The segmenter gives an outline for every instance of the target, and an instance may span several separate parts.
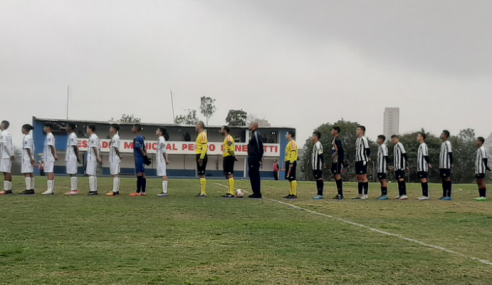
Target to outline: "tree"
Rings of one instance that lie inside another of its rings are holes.
[[[247,122],[247,112],[242,110],[231,110],[233,109],[229,110],[228,114],[226,118],[226,123],[230,126],[245,126]]]
[[[191,109],[187,109],[185,110],[186,114],[184,115],[180,115],[176,116],[175,120],[175,124],[194,125],[198,122],[198,119],[196,114],[196,110]]]
[[[139,118],[135,117],[133,113],[131,115],[123,114],[121,118],[117,120],[113,118],[112,117],[109,121],[111,122],[120,123],[130,123],[128,124],[135,123],[139,123],[141,122],[141,118]]]
[[[200,112],[203,114],[206,119],[206,125],[208,125],[208,122],[211,117],[212,117],[216,110],[215,102],[216,100],[210,97],[208,97],[202,96],[200,100],[201,100],[200,108]]]
[[[259,127],[269,127],[272,125],[263,117],[261,117],[261,118],[255,114],[248,114],[247,119],[247,124],[254,122],[258,123]]]

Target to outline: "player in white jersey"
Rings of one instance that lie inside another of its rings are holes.
[[[358,126],[356,131],[358,137],[356,141],[356,153],[355,158],[356,162],[355,165],[358,183],[358,196],[353,199],[360,199],[364,200],[368,198],[369,185],[367,175],[367,164],[371,161],[370,156],[371,152],[368,140],[365,136],[366,127],[362,126]]]
[[[442,179],[442,183],[443,195],[439,200],[443,200],[448,201],[452,200],[451,196],[452,192],[451,169],[453,168],[452,146],[449,140],[450,132],[444,129],[440,137],[442,141],[441,147],[439,165],[440,171],[440,175]]]
[[[429,200],[429,196],[428,175],[429,169],[433,167],[429,162],[429,152],[427,144],[425,142],[426,134],[422,132],[418,134],[417,140],[418,140],[420,144],[418,149],[417,160],[417,172],[418,176],[421,180],[422,196],[416,199],[423,201]]]
[[[55,162],[58,158],[55,145],[55,138],[52,133],[53,125],[52,123],[44,123],[44,131],[46,134],[43,153],[44,168],[44,172],[46,173],[48,179],[47,182],[47,190],[41,194],[45,195],[54,195],[55,179],[54,170],[54,166]]]
[[[86,131],[89,136],[89,150],[87,153],[87,158],[86,173],[89,177],[89,186],[90,190],[87,196],[93,196],[98,195],[98,190],[97,171],[98,163],[102,162],[100,155],[100,142],[98,137],[95,133],[96,129],[95,125],[89,124]]]
[[[157,168],[157,176],[162,177],[162,182],[163,192],[156,196],[163,197],[168,197],[168,184],[167,169],[167,164],[169,164],[169,160],[168,155],[166,151],[166,138],[164,138],[168,136],[166,129],[160,126],[156,131],[156,135],[158,136],[158,140],[156,152]]]
[[[403,145],[399,140],[398,135],[392,135],[391,139],[394,146],[394,169],[398,185],[399,195],[395,198],[401,200],[406,200],[408,199],[407,195],[405,177],[405,170],[408,170],[408,159],[406,151]]]
[[[389,167],[389,159],[388,148],[385,143],[387,138],[383,135],[379,135],[377,140],[377,144],[379,145],[378,149],[377,158],[377,173],[381,186],[381,196],[376,199],[379,200],[388,200],[387,187],[387,182],[386,178],[387,174],[387,171]]]
[[[0,137],[1,157],[0,162],[0,170],[4,175],[4,190],[0,191],[0,195],[13,195],[12,188],[12,181],[11,170],[12,162],[14,159],[14,147],[12,141],[12,137],[10,133],[7,129],[9,128],[10,123],[7,121],[2,121],[0,125],[1,134]]]
[[[24,134],[22,150],[22,159],[21,172],[25,177],[25,183],[26,189],[19,195],[35,195],[34,187],[35,187],[34,183],[33,166],[35,162],[34,156],[35,152],[34,144],[30,131],[34,129],[30,124],[26,124],[22,126],[22,133]]]
[[[67,123],[67,133],[69,134],[67,139],[66,156],[65,158],[66,162],[66,173],[70,176],[71,188],[70,192],[64,194],[69,196],[78,194],[78,180],[77,176],[78,170],[78,164],[82,163],[79,155],[78,140],[77,136],[75,133],[76,124],[72,123]]]
[[[488,166],[488,158],[486,150],[483,145],[485,141],[483,137],[478,137],[476,143],[478,148],[477,150],[475,162],[475,175],[477,180],[477,184],[479,189],[479,197],[474,199],[477,201],[487,201],[487,191],[485,178],[486,174],[485,175],[486,171],[490,171],[490,168]]]
[[[110,144],[109,159],[110,169],[110,173],[113,177],[113,188],[112,192],[107,193],[106,196],[118,196],[120,188],[120,179],[119,175],[120,173],[120,169],[121,155],[119,150],[120,146],[120,138],[118,133],[120,128],[118,124],[112,124],[110,128],[110,133],[112,136]]]
[[[324,199],[324,183],[322,170],[325,165],[323,151],[323,147],[320,141],[321,135],[320,131],[315,131],[312,136],[312,140],[314,143],[312,154],[312,167],[313,175],[316,181],[317,191],[317,196],[313,197],[314,200],[319,200]]]

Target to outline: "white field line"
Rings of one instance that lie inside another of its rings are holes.
[[[326,214],[321,213],[311,210],[299,207],[291,204],[276,200],[268,198],[263,198],[269,201],[277,203],[294,209],[304,211],[311,214],[320,216],[336,220],[340,222],[355,226],[366,229],[370,231],[375,232],[380,234],[395,237],[407,241],[418,244],[422,246],[431,248],[439,250],[445,252],[463,257],[469,259],[474,260],[487,265],[492,265],[491,261],[471,256],[466,255],[443,247],[430,244],[414,239],[410,238],[400,235],[377,229],[361,224],[349,221],[341,218]],[[222,184],[217,183],[215,184],[224,187],[228,187]]]

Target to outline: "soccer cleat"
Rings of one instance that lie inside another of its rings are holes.
[[[161,193],[156,195],[159,197],[164,197],[162,198],[168,197],[168,193]]]
[[[483,202],[487,201],[487,198],[485,197],[477,197],[479,198],[474,198],[474,200],[479,202]]]
[[[46,190],[46,191],[41,194],[44,195],[54,195],[55,194],[54,191],[50,190]]]
[[[333,200],[341,201],[344,200],[344,197],[340,195],[338,195],[334,197]]]
[[[289,200],[297,200],[297,195],[288,195],[291,197],[287,198],[287,197],[284,199]]]
[[[418,197],[417,200],[422,201],[429,200],[431,199],[427,196],[420,196],[422,197]]]
[[[293,195],[290,194],[284,197],[282,198],[286,199],[290,199]]]
[[[110,192],[105,195],[107,196],[119,196],[119,192]]]
[[[97,196],[98,194],[98,192],[96,191],[91,191],[87,194],[85,195],[88,196]]]
[[[74,195],[78,195],[78,190],[71,190],[70,192],[66,193],[65,194],[65,195],[70,196]]]
[[[361,194],[353,198],[353,200],[360,200],[361,199],[363,195]]]
[[[12,190],[2,190],[4,191],[0,191],[0,195],[13,195],[13,194]]]
[[[141,195],[142,196],[146,196],[146,192],[142,192]]]
[[[450,197],[444,197],[440,200],[445,201],[450,201],[453,199]]]
[[[227,198],[228,199],[235,198],[235,196],[229,193],[226,194],[221,197],[223,198]]]
[[[389,197],[387,195],[383,195],[379,197],[378,196],[377,200],[389,200]]]
[[[408,200],[408,197],[406,195],[402,195],[399,199],[400,200]]]
[[[447,197],[442,196],[444,197],[440,197],[439,200],[442,200]]]
[[[401,197],[400,195],[394,198],[395,199],[399,200]]]
[[[367,200],[369,198],[368,195],[364,195],[359,199],[363,200]]]
[[[320,195],[318,195],[312,198],[314,200],[323,200],[324,198],[324,196]]]
[[[208,195],[204,195],[200,193],[194,197],[199,198],[206,198],[207,196]]]
[[[136,192],[131,194],[128,196],[135,197],[142,195],[138,192]]]
[[[248,198],[251,199],[256,199],[259,200],[263,198],[261,197],[263,196],[259,195],[251,194],[253,195],[249,195]]]
[[[22,192],[18,194],[21,195],[32,195],[36,194],[34,192],[34,190],[25,190]]]

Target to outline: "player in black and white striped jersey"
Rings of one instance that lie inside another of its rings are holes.
[[[423,201],[424,200],[429,200],[428,174],[429,170],[432,166],[429,161],[429,152],[427,144],[425,143],[426,137],[426,133],[420,132],[417,137],[420,144],[418,149],[417,160],[417,174],[421,181],[422,192],[422,196],[416,199]]]
[[[479,197],[474,199],[477,201],[487,201],[487,193],[485,177],[486,170],[490,171],[490,168],[488,166],[488,159],[486,150],[483,145],[485,141],[483,137],[478,137],[476,143],[478,147],[476,155],[475,164],[475,175],[477,180],[477,184],[479,189]]]
[[[312,154],[312,163],[313,175],[316,181],[317,191],[317,196],[313,197],[314,200],[319,200],[324,199],[324,186],[323,175],[322,171],[324,164],[323,147],[320,141],[321,135],[320,131],[314,131],[312,137],[314,144]]]
[[[356,131],[358,137],[356,141],[356,153],[355,157],[356,163],[355,162],[358,185],[358,196],[353,199],[361,199],[363,200],[368,199],[368,195],[369,185],[367,175],[367,164],[371,161],[370,156],[371,153],[369,145],[368,140],[365,136],[366,127],[362,126],[359,126]]]
[[[399,135],[392,135],[391,139],[394,145],[394,169],[396,177],[398,184],[399,195],[394,199],[404,200],[408,199],[406,191],[405,170],[408,170],[408,159],[407,154],[403,145],[399,140]]]
[[[386,177],[389,163],[388,148],[386,144],[386,137],[383,135],[379,135],[377,140],[377,144],[379,145],[377,156],[377,173],[381,186],[381,196],[376,199],[378,200],[388,200],[387,191],[387,182]]]
[[[452,146],[449,140],[450,132],[444,129],[440,137],[442,141],[441,146],[439,164],[440,171],[440,175],[442,179],[442,183],[443,195],[439,200],[444,200],[449,201],[453,199],[451,197],[452,191],[451,170],[453,166]]]

